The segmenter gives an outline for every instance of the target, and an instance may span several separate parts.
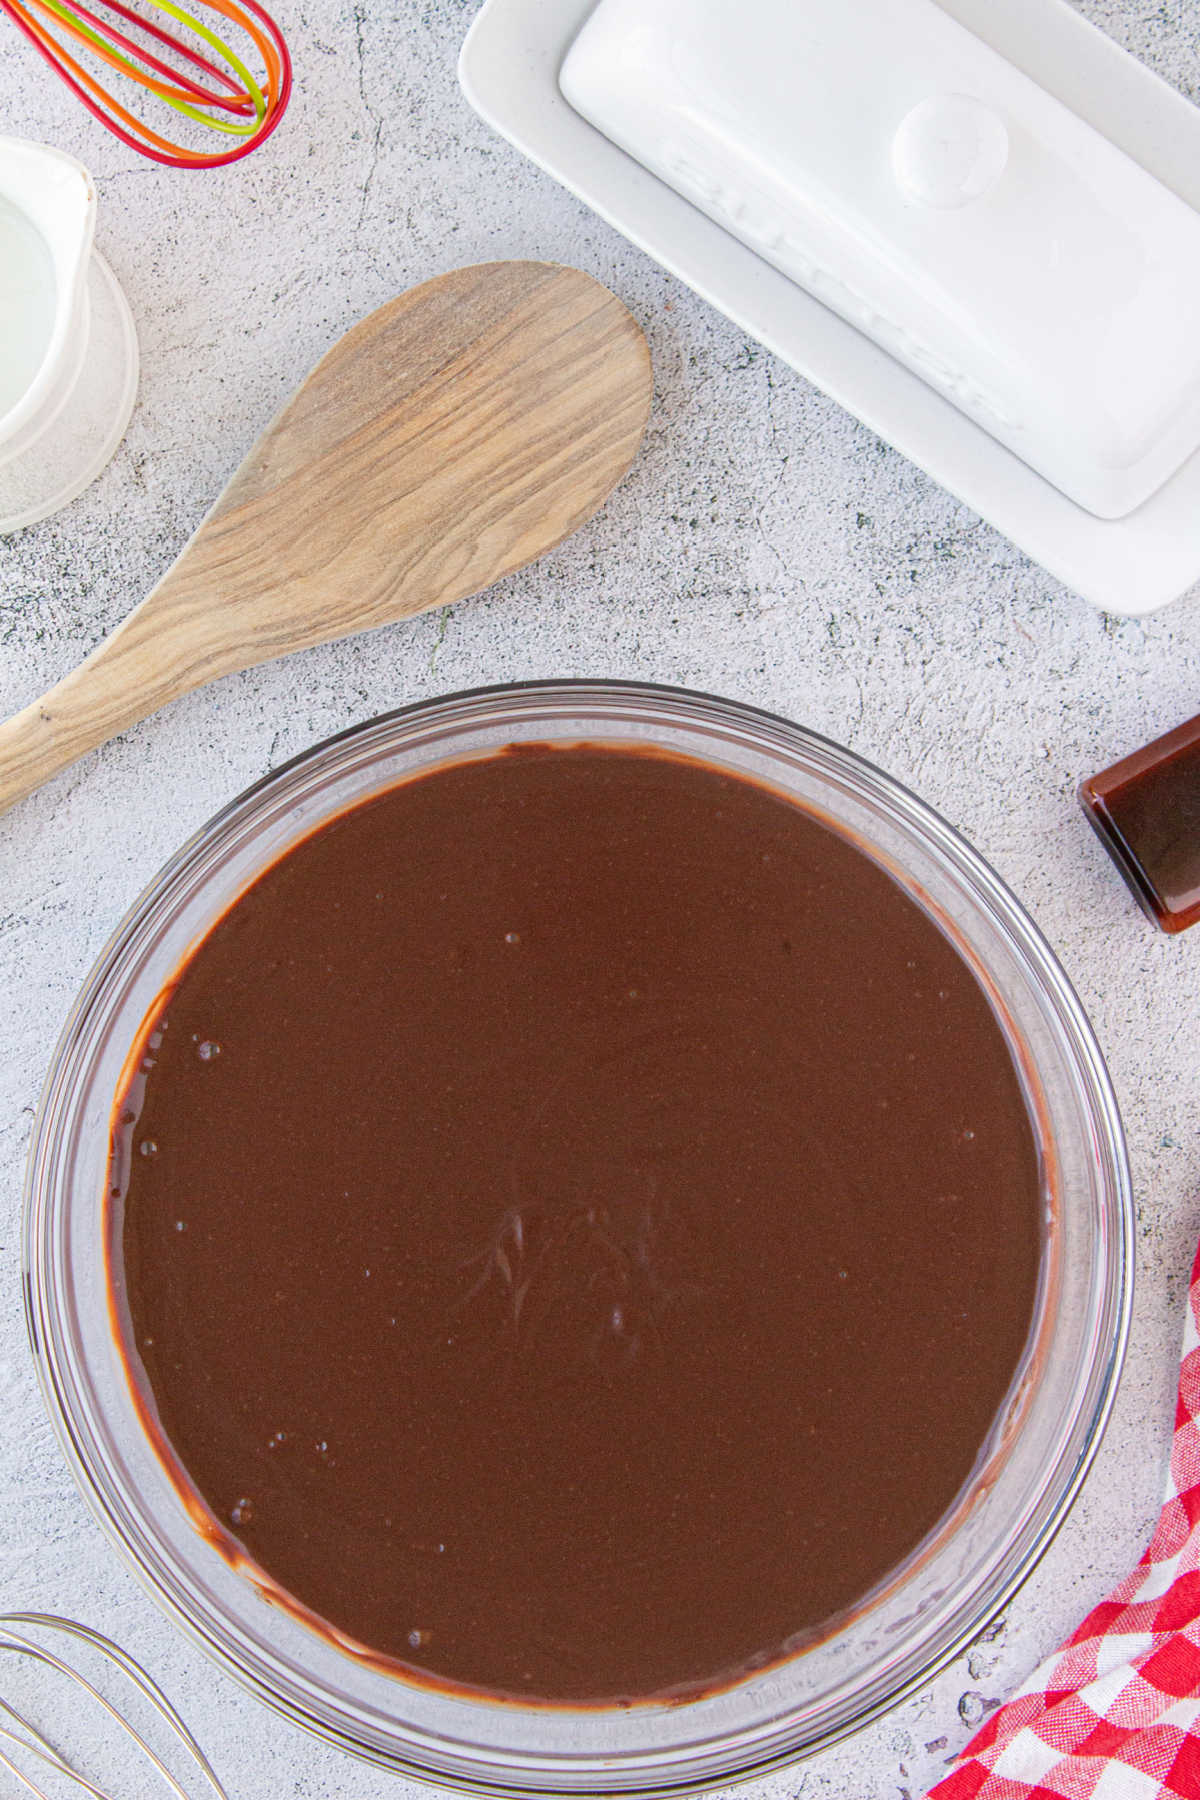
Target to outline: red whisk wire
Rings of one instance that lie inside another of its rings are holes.
[[[140,75],[134,77],[150,91],[162,98],[175,98],[191,104],[198,101],[245,115],[254,113],[253,101],[229,77],[225,78],[235,97],[211,94],[190,78],[170,66],[92,12],[79,0],[71,0],[72,20],[63,20],[49,0],[21,0],[27,11],[30,3],[57,21],[60,28],[121,72],[133,73],[122,69],[119,54],[90,40],[77,21],[86,20],[104,34],[107,45],[119,44],[141,63],[158,71],[169,78],[170,86]],[[171,44],[169,34],[159,33]]]
[[[99,4],[164,44],[176,54],[190,62],[238,96],[241,92],[235,79],[225,70],[209,61],[203,55],[163,28],[135,13],[120,0],[99,0]],[[82,14],[85,9],[75,0],[75,9]]]

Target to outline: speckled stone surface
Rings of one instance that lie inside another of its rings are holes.
[[[0,706],[14,711],[80,660],[170,563],[261,426],[345,326],[401,289],[453,265],[508,255],[563,259],[609,282],[648,330],[658,393],[644,454],[602,515],[540,565],[448,612],[266,666],[193,695],[91,756],[0,823],[0,1605],[71,1612],[133,1646],[184,1709],[236,1800],[395,1800],[405,1785],[301,1736],[216,1671],[164,1620],[103,1538],[66,1471],[35,1386],[20,1301],[20,1190],[31,1119],[52,1047],[76,989],[124,910],[180,841],[251,780],[315,739],[396,704],[464,686],[543,675],[610,675],[686,683],[762,704],[845,742],[913,787],[975,841],[1027,906],[1075,981],[1108,1058],[1128,1131],[1137,1204],[1137,1293],[1131,1349],[1107,1439],[1067,1524],[998,1627],[915,1697],[850,1741],[745,1792],[820,1800],[916,1800],[987,1708],[1013,1688],[1141,1552],[1156,1507],[1171,1412],[1180,1314],[1200,1213],[1200,937],[1160,938],[1136,910],[1074,805],[1076,781],[1200,709],[1200,596],[1139,622],[1107,618],[1078,601],[853,420],[737,332],[488,132],[460,99],[453,67],[475,0],[373,5],[308,0],[280,6],[299,72],[294,108],[268,149],[230,170],[202,175],[161,171],[109,140],[3,24],[0,101],[2,128],[71,150],[95,171],[101,200],[98,240],[132,300],[144,355],[141,395],[123,448],[97,485],[59,517],[0,543]],[[1200,14],[1192,0],[1088,0],[1088,14],[1195,99],[1200,99]]]

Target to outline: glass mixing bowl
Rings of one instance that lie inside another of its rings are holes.
[[[152,1593],[215,1660],[271,1705],[309,1730],[382,1765],[475,1792],[679,1794],[759,1773],[852,1731],[926,1679],[984,1627],[1044,1550],[1084,1477],[1112,1401],[1128,1326],[1131,1295],[1131,1197],[1119,1117],[1104,1065],[1080,1004],[1043,939],[993,872],[943,820],[896,783],[849,752],[794,725],[729,701],[637,684],[555,681],[479,691],[416,705],[343,733],[266,777],[214,818],[171,860],[120,925],[77,1000],[53,1059],[32,1138],[24,1241],[29,1329],[46,1401],[80,1485],[107,1531]],[[104,1270],[103,1205],[112,1103],[138,1026],[189,949],[268,864],[330,817],[422,769],[521,740],[655,744],[771,784],[851,836],[936,916],[983,983],[1007,1034],[1043,1144],[1047,1225],[1038,1316],[1006,1406],[959,1503],[901,1569],[833,1636],[727,1690],[685,1703],[573,1710],[464,1698],[379,1672],[273,1605],[198,1532],[142,1429],[113,1340]]]

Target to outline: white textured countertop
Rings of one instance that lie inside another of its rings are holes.
[[[842,1746],[744,1792],[818,1800],[916,1800],[989,1702],[1008,1693],[1139,1555],[1156,1509],[1172,1406],[1180,1312],[1200,1219],[1200,932],[1161,938],[1138,913],[1074,804],[1075,782],[1200,709],[1200,595],[1145,621],[1113,621],[1080,603],[840,410],[771,359],[488,133],[460,99],[453,68],[473,0],[375,7],[312,0],[279,8],[297,65],[298,91],[278,136],[246,162],[204,175],[159,170],[102,133],[0,19],[0,122],[78,155],[98,178],[99,240],[133,303],[144,358],[141,394],[124,447],[100,481],[61,516],[0,543],[0,707],[15,711],[76,663],[168,566],[261,426],[344,327],[403,288],[454,265],[512,255],[575,263],[613,286],[648,331],[657,370],[657,400],[643,456],[600,517],[547,559],[471,604],[252,671],[195,694],[91,756],[0,823],[0,1605],[72,1613],[130,1645],[178,1702],[236,1800],[384,1800],[405,1785],[298,1734],[217,1672],[163,1619],[101,1535],[68,1476],[36,1390],[20,1301],[20,1192],[30,1122],[51,1050],[73,996],[119,917],[175,846],[241,788],[311,741],[404,701],[476,684],[547,675],[635,677],[698,686],[769,707],[845,742],[914,788],[971,838],[1028,907],[1076,984],[1106,1053],[1127,1126],[1137,1201],[1137,1291],[1132,1344],[1112,1423],[1084,1490],[1054,1546],[1008,1610],[1006,1625],[894,1712]],[[1088,14],[1200,100],[1200,12],[1192,0],[1089,0]]]

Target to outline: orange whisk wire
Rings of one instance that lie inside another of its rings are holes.
[[[222,84],[234,94],[239,92],[237,81],[225,70],[206,59],[202,54],[164,30],[152,21],[137,14],[121,0],[98,0],[107,10],[156,40]],[[74,0],[75,11],[81,17],[93,17],[78,1]],[[141,52],[148,62],[156,61],[147,53]],[[121,35],[110,27],[110,32],[114,39]],[[240,104],[249,105],[244,96]]]
[[[129,59],[104,41],[100,34],[105,28],[102,22],[75,0],[74,15],[46,0],[31,0],[32,4],[58,21],[65,32],[85,46],[89,46],[105,62],[161,98],[192,104],[198,99],[209,104],[245,112],[253,110],[252,105],[233,83],[234,97],[212,95],[128,39],[124,34],[108,27],[112,41],[125,45],[146,64],[172,78],[170,83],[161,81],[132,65]],[[100,31],[89,30],[83,20],[90,20]]]

